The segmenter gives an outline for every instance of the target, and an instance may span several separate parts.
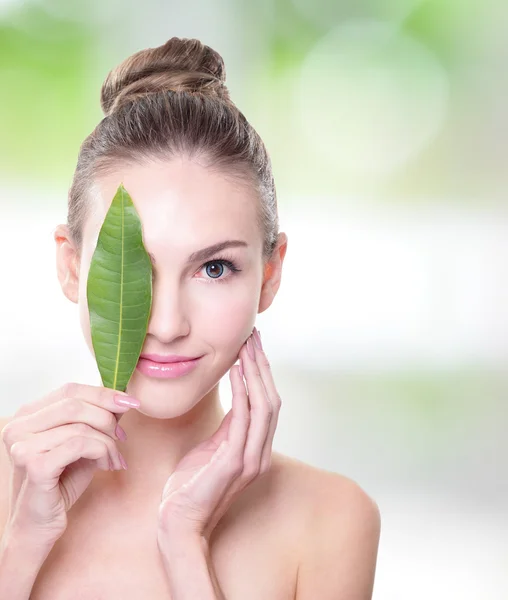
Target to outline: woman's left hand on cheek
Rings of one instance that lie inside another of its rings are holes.
[[[239,493],[256,478],[269,470],[271,463],[272,444],[277,423],[281,402],[273,380],[270,366],[264,351],[256,346],[253,333],[241,349],[239,355],[247,385],[247,392],[238,366],[234,365],[230,370],[229,375],[232,388],[232,408],[226,415],[214,435],[197,446],[184,456],[168,480],[164,489],[160,506],[158,530],[159,544],[164,544],[164,537],[184,533],[203,536],[208,542],[212,531]]]

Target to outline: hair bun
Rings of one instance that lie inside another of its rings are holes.
[[[172,90],[179,92],[197,93],[221,99],[230,102],[229,94],[225,84],[225,68],[223,59],[219,53],[196,39],[172,37],[162,46],[142,50],[128,57],[108,74],[101,88],[101,107],[106,116],[137,97],[147,94]]]

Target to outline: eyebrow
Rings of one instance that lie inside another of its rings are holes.
[[[187,260],[188,264],[200,261],[204,261],[211,256],[227,248],[234,247],[247,247],[248,245],[245,241],[241,240],[229,240],[217,243],[195,252],[191,254]],[[148,253],[154,265],[156,264],[155,256],[151,253]]]

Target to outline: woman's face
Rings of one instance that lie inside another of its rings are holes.
[[[157,379],[144,375],[136,368],[126,390],[142,400],[141,413],[168,418],[186,412],[214,387],[236,360],[242,345],[251,333],[260,305],[260,296],[263,280],[262,241],[256,218],[256,200],[249,190],[200,165],[196,161],[184,158],[175,158],[169,161],[155,161],[147,165],[119,167],[114,173],[100,179],[92,190],[90,212],[83,230],[83,243],[79,268],[79,306],[81,326],[88,346],[93,356],[86,292],[88,271],[101,226],[118,187],[121,182],[131,197],[141,220],[144,244],[153,261],[153,292],[151,313],[142,352],[203,357],[193,371],[179,378]],[[233,247],[211,254],[204,260],[188,262],[190,255],[209,246],[230,240],[242,240],[246,246]],[[222,263],[210,262],[220,258],[229,259],[239,271],[235,272]]]

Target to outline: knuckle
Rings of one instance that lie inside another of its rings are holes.
[[[247,481],[251,480],[258,476],[259,472],[259,466],[252,460],[247,460],[244,467],[243,472],[243,478]]]
[[[81,417],[83,409],[82,406],[82,402],[76,398],[70,397],[64,399],[64,406],[65,416],[73,421],[77,420]]]
[[[239,459],[235,459],[230,461],[229,466],[230,472],[233,477],[239,477],[242,473],[244,469],[243,461],[240,457]]]
[[[91,427],[85,423],[81,422],[80,422],[73,424],[73,429],[77,435],[84,435],[90,433],[90,431]]]
[[[14,436],[13,427],[12,421],[4,426],[1,432],[2,440],[5,446],[8,448],[14,443]]]
[[[61,397],[64,398],[71,398],[78,394],[77,393],[79,386],[77,383],[73,382],[66,382],[61,388]]]
[[[111,402],[112,394],[116,393],[114,392],[116,391],[105,387],[100,387],[98,391],[100,405],[103,406],[108,406]]]
[[[281,397],[278,395],[276,395],[271,401],[273,408],[278,410],[281,407],[282,401]]]
[[[104,413],[101,419],[101,426],[104,431],[111,432],[113,436],[118,422],[114,414],[108,411],[101,411]]]
[[[15,465],[18,466],[22,465],[24,461],[26,453],[26,445],[21,442],[16,442],[11,446],[10,451],[10,455]]]

